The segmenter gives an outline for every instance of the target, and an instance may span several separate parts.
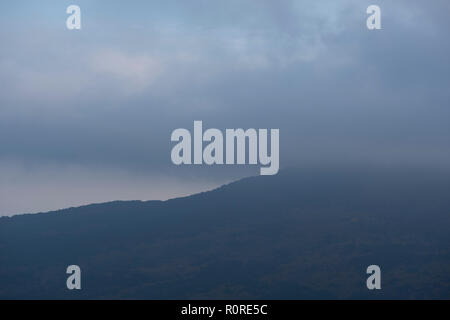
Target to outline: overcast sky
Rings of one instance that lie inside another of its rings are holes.
[[[170,159],[170,133],[177,128],[192,129],[194,120],[203,120],[204,128],[280,128],[280,167],[302,166],[373,165],[450,169],[450,1],[373,0],[269,1],[258,0],[148,1],[15,1],[0,5],[0,215],[51,210],[70,206],[121,199],[162,199],[199,192],[245,176],[259,174],[259,166],[238,167],[174,166]],[[82,15],[82,31],[66,30],[66,7],[72,4],[80,5]],[[366,7],[377,3],[382,9],[382,30],[369,31],[366,27]]]

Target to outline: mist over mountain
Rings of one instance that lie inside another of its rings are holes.
[[[292,169],[281,171],[277,176],[262,176],[247,178],[208,192],[166,201],[131,201],[97,204],[46,213],[0,218],[0,299],[30,298],[35,299],[127,298],[148,299],[219,299],[223,298],[254,299],[355,298],[361,299],[398,298],[450,299],[450,173],[446,171],[375,169]],[[366,288],[366,268],[373,264],[380,265],[382,272],[382,290],[370,291]],[[82,269],[82,289],[70,291],[66,288],[66,267],[75,264]]]

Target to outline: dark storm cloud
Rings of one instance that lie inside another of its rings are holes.
[[[3,10],[0,61],[0,161],[5,169],[14,162],[37,171],[42,166],[60,176],[67,166],[75,165],[85,172],[85,185],[92,185],[88,175],[99,167],[108,168],[96,181],[104,180],[104,189],[114,179],[128,181],[122,186],[126,191],[133,183],[135,177],[174,176],[217,183],[257,172],[257,168],[176,168],[170,162],[170,132],[179,127],[191,128],[194,120],[203,120],[205,127],[230,128],[281,128],[281,165],[388,164],[421,165],[432,167],[448,167],[450,156],[448,149],[449,130],[450,44],[447,33],[449,6],[447,1],[377,1],[382,10],[382,30],[370,31],[365,28],[366,7],[374,1],[236,1],[194,1],[136,2],[132,5],[117,1],[102,2],[80,1],[83,29],[78,33],[64,30],[65,4],[47,1],[40,5],[18,1]],[[37,179],[45,184],[49,175],[26,175],[16,167],[24,182]],[[12,194],[7,185],[2,185],[2,194]],[[57,185],[64,189],[63,178]],[[131,176],[124,180],[122,173]],[[110,197],[118,196],[120,189]]]

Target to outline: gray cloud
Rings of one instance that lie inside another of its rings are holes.
[[[4,199],[22,193],[29,208],[47,208],[57,189],[62,206],[77,201],[81,203],[119,198],[121,192],[129,197],[146,198],[141,190],[160,198],[209,187],[245,175],[257,173],[257,168],[222,168],[174,167],[170,161],[170,132],[179,127],[191,128],[194,120],[203,120],[206,127],[231,128],[238,127],[281,128],[281,166],[354,164],[387,165],[412,165],[447,168],[450,158],[449,95],[450,79],[449,6],[447,1],[380,1],[383,31],[368,31],[365,27],[365,10],[371,1],[233,1],[224,2],[204,1],[169,1],[157,4],[145,1],[127,5],[119,1],[100,2],[80,1],[83,15],[83,30],[77,33],[64,30],[64,3],[46,1],[39,5],[18,1],[7,6],[1,13],[0,92],[0,172],[16,172],[20,178],[14,188],[3,180],[0,193]],[[79,167],[78,185],[96,186],[105,191],[92,198],[71,187],[67,167]],[[164,189],[153,189],[143,181],[152,181],[152,177],[189,181],[182,189],[172,193],[175,183]],[[27,207],[11,204],[0,208],[0,212],[18,212]],[[112,181],[123,180],[121,189],[106,188]],[[107,168],[102,175],[89,175],[103,167]],[[32,189],[42,201],[31,200]],[[23,174],[29,167],[33,174]]]

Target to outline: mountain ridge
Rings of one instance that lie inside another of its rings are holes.
[[[155,299],[229,298],[242,299],[363,298],[450,298],[449,280],[450,268],[450,197],[450,174],[405,170],[292,170],[281,171],[278,175],[250,177],[195,195],[162,201],[119,201],[85,206],[40,214],[22,215],[0,220],[0,298],[51,298],[74,299],[122,298]],[[379,263],[383,272],[383,289],[379,293],[365,289],[365,267]],[[76,293],[65,289],[65,268],[73,263],[81,266],[83,277],[83,289]]]

